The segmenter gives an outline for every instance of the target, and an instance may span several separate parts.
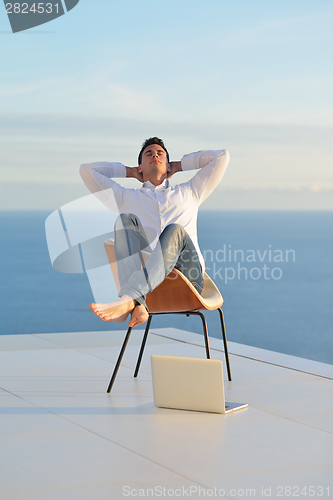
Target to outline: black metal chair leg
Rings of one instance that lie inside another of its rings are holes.
[[[203,326],[205,343],[206,353],[206,355],[207,359],[211,359],[209,343],[208,331],[207,327],[207,323],[204,315],[200,312],[196,312],[195,314],[199,315],[201,318]]]
[[[204,334],[206,353],[207,359],[211,359],[207,323],[204,314],[198,311],[183,311],[185,312],[171,313],[153,313],[149,315],[140,350],[135,370],[134,377],[137,377],[146,343],[153,315],[168,314],[186,314],[187,316],[194,315],[200,316],[202,321]],[[232,380],[227,341],[224,319],[223,313],[221,308],[218,308],[220,318],[222,334],[228,377],[229,381]],[[128,330],[114,370],[108,387],[107,392],[110,393],[114,382],[126,348],[132,328],[130,327]]]
[[[223,343],[224,344],[224,348],[226,363],[228,376],[228,380],[231,381],[232,380],[230,364],[229,358],[229,354],[228,350],[226,333],[224,320],[224,316],[221,308],[218,308],[219,313],[220,317],[221,326]]]
[[[186,316],[195,315],[196,315],[200,316],[203,325],[204,335],[205,344],[206,352],[207,359],[211,359],[209,343],[208,331],[207,324],[204,314],[198,311],[186,311],[188,312],[180,313],[174,313],[177,314],[186,314]]]
[[[118,358],[117,362],[110,381],[107,391],[107,393],[110,393],[117,374],[120,364],[126,348],[132,329],[132,327],[129,327],[119,355]]]
[[[152,314],[149,314],[149,316],[146,327],[140,350],[136,366],[134,374],[134,377],[137,377],[139,370],[143,354],[145,348],[146,342],[148,335],[152,318]]]

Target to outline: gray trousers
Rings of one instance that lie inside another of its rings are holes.
[[[182,272],[198,291],[202,293],[203,283],[202,269],[197,252],[190,237],[181,225],[172,223],[166,227],[160,235],[156,246],[152,252],[149,243],[154,240],[154,236],[149,229],[143,227],[139,218],[132,213],[120,214],[115,223],[115,254],[117,259],[119,280],[121,289],[118,296],[129,295],[139,304],[146,305],[146,295],[156,288],[174,268]],[[151,254],[146,264],[142,267],[141,250],[146,250]]]

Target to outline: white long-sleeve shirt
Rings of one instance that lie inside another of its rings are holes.
[[[182,171],[199,169],[195,176],[188,181],[172,187],[167,179],[160,185],[156,187],[148,181],[144,183],[141,188],[137,189],[124,188],[112,179],[126,177],[126,167],[120,163],[100,162],[81,165],[80,170],[81,177],[90,191],[95,194],[99,192],[98,196],[109,209],[117,213],[133,213],[138,216],[143,226],[155,230],[159,236],[166,226],[172,223],[178,223],[183,227],[191,238],[198,254],[204,272],[205,265],[199,246],[197,236],[197,215],[200,204],[209,196],[222,179],[230,159],[228,151],[222,150],[218,151],[200,151],[186,155],[181,160]],[[149,242],[152,249],[156,246],[157,238],[153,242]]]

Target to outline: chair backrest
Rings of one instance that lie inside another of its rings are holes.
[[[204,286],[201,296],[188,279],[178,270],[174,269],[153,291],[147,295],[146,301],[149,312],[153,313],[162,312],[172,312],[193,311],[203,309],[214,310],[222,305],[223,299],[218,289],[214,283],[205,272],[204,277]],[[114,248],[114,239],[109,239],[104,242],[104,245],[118,291],[120,290],[118,274],[118,268]],[[143,264],[149,257],[150,253],[142,251],[141,253]]]

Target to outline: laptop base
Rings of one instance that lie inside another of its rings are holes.
[[[225,413],[229,413],[234,411],[248,407],[248,404],[233,403],[229,402],[225,402]]]

